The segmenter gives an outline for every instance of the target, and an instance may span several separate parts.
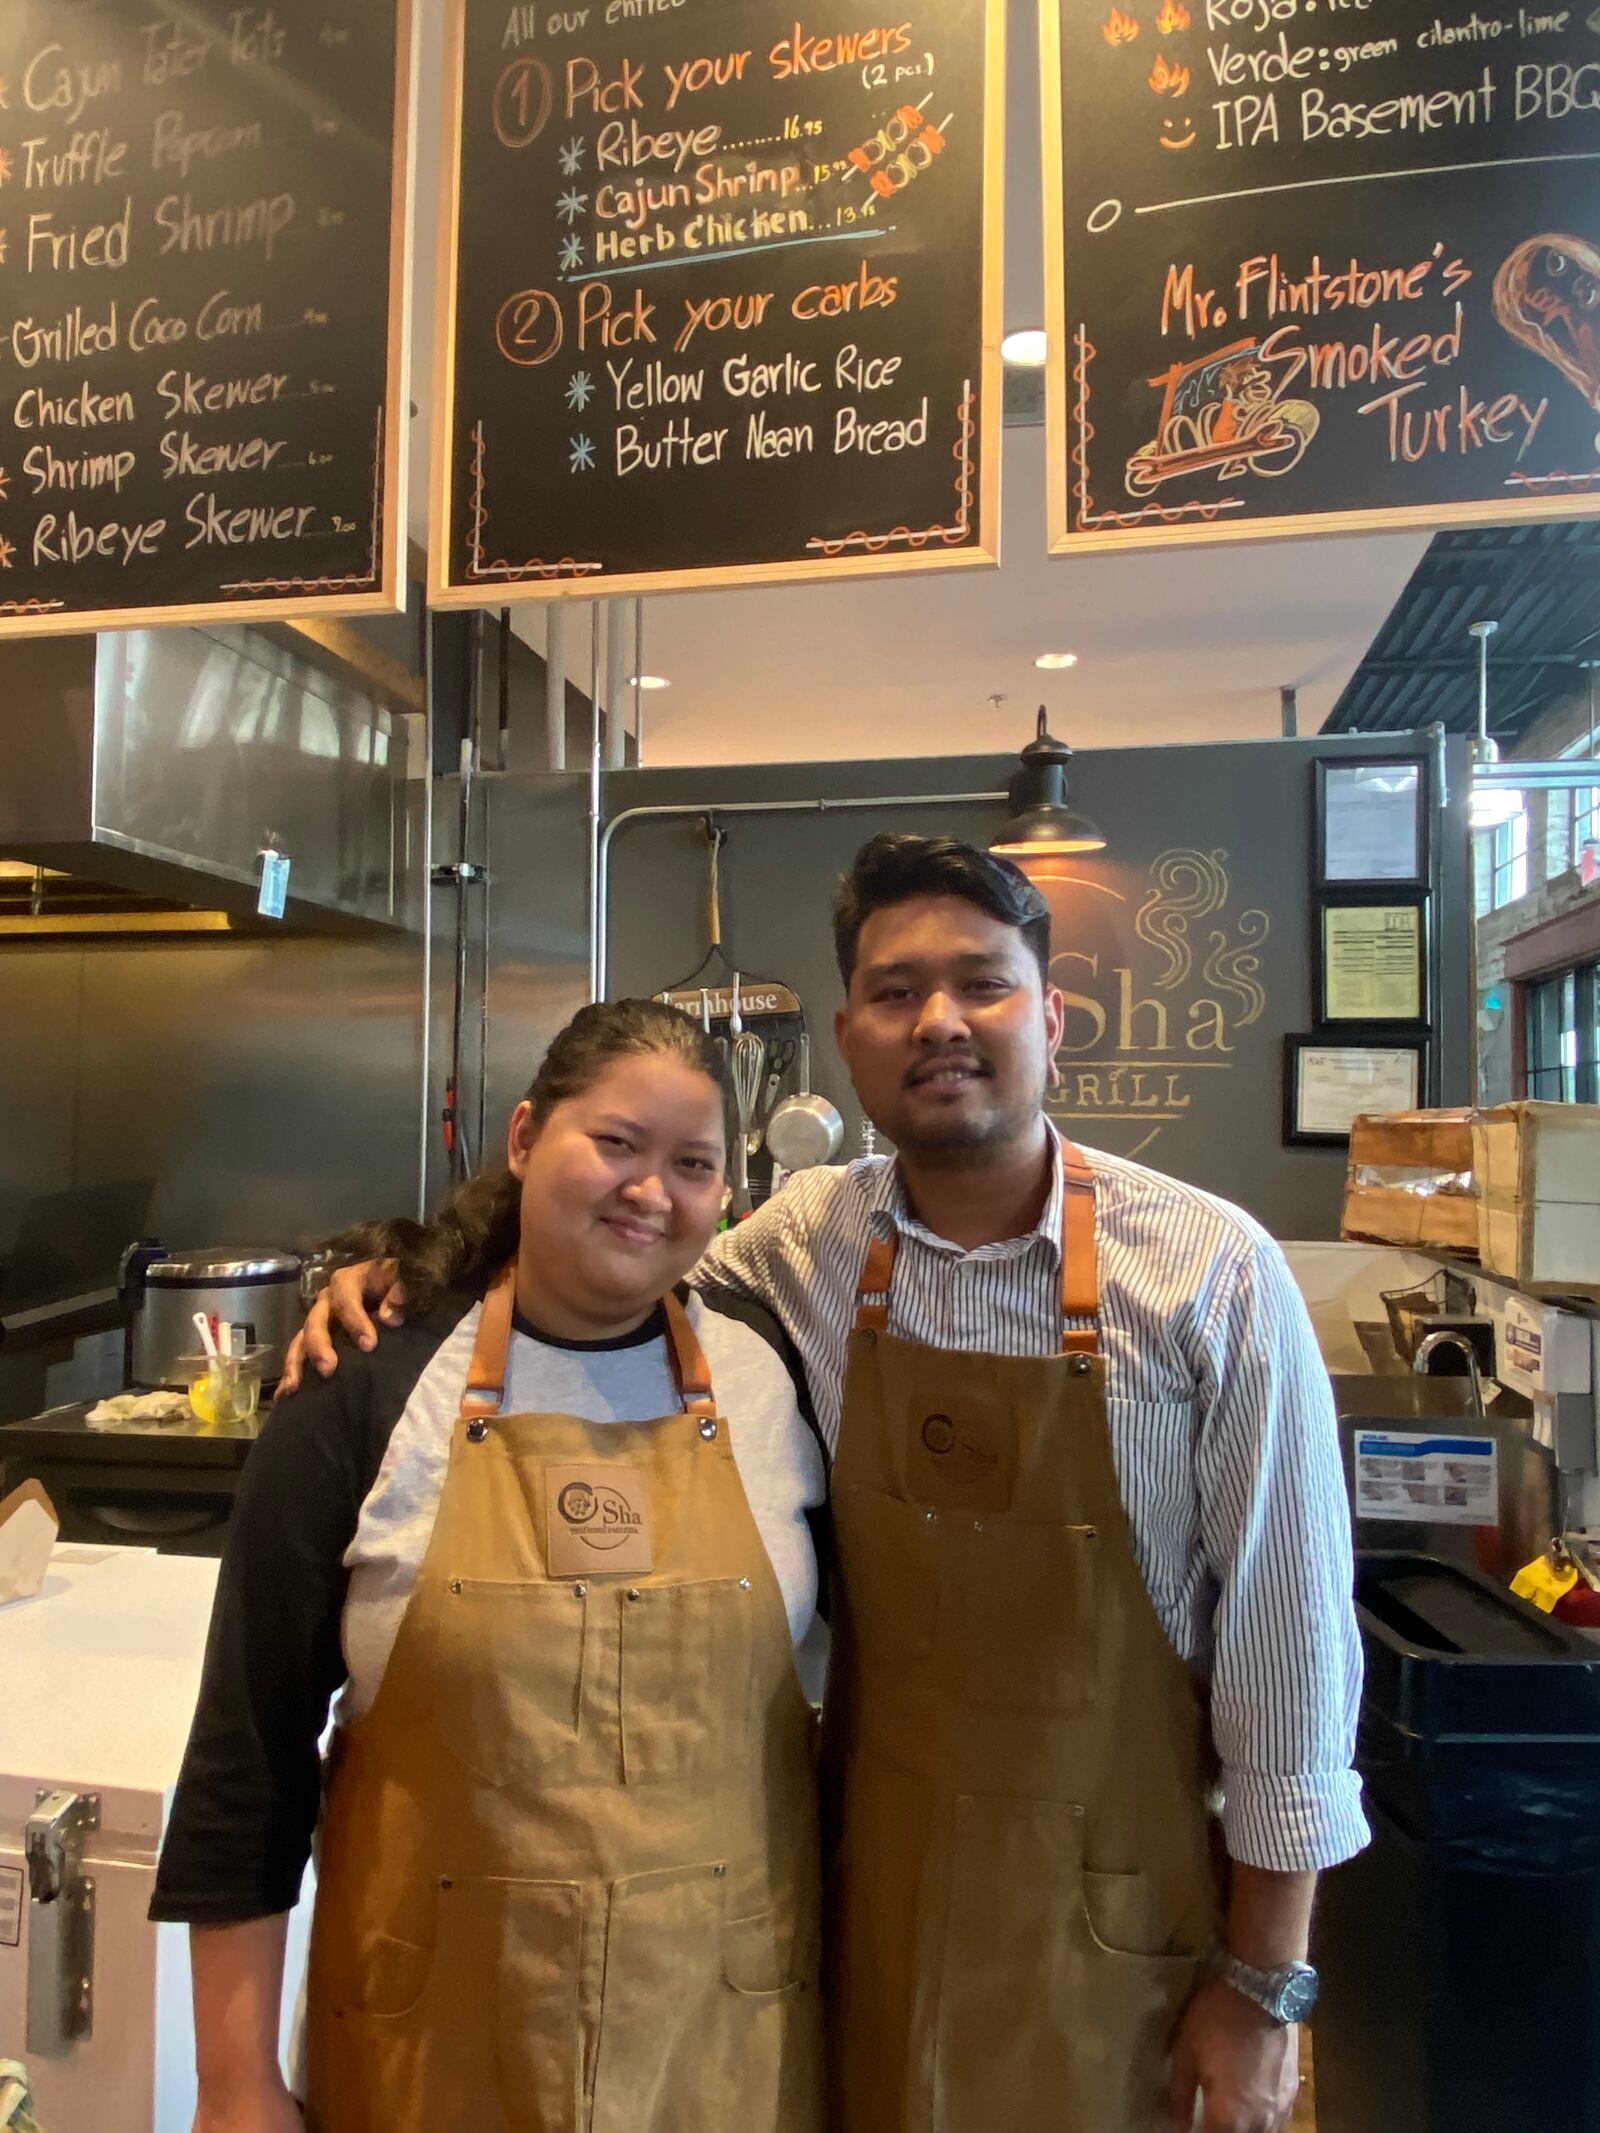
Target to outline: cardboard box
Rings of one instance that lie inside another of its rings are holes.
[[[1600,1106],[1528,1101],[1486,1109],[1473,1124],[1474,1169],[1479,1189],[1479,1254],[1484,1266],[1520,1285],[1544,1293],[1600,1297]]]
[[[1478,1255],[1479,1217],[1473,1179],[1473,1110],[1436,1109],[1358,1116],[1352,1123],[1341,1235],[1345,1238],[1443,1250],[1469,1258]]]

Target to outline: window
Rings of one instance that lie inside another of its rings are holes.
[[[1574,788],[1570,793],[1571,811],[1571,865],[1579,865],[1584,844],[1591,841],[1600,844],[1600,786]]]
[[[1544,977],[1528,987],[1526,995],[1526,1092],[1529,1097],[1546,1101],[1600,1102],[1600,961]]]
[[[1508,821],[1496,826],[1491,833],[1490,908],[1495,911],[1527,895],[1529,887],[1528,851],[1529,847],[1529,817],[1524,809]]]

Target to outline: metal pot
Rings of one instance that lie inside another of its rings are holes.
[[[184,1388],[188,1380],[180,1360],[197,1348],[194,1315],[200,1311],[243,1331],[242,1341],[261,1345],[263,1381],[270,1386],[282,1375],[284,1355],[301,1322],[301,1259],[294,1253],[243,1247],[210,1249],[171,1255],[147,1265],[130,1296],[133,1306],[130,1377],[135,1386]]]
[[[843,1119],[834,1105],[825,1097],[809,1090],[810,1054],[808,1033],[801,1033],[799,1055],[799,1092],[783,1100],[773,1110],[766,1126],[766,1144],[776,1163],[787,1172],[829,1163],[840,1153],[844,1135]]]
[[[773,1158],[787,1172],[829,1163],[840,1153],[844,1132],[843,1120],[833,1103],[818,1093],[789,1096],[774,1109],[766,1130],[766,1144]]]

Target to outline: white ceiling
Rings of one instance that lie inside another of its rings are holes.
[[[1045,553],[1044,431],[1013,427],[1005,433],[1001,569],[826,586],[663,597],[645,604],[645,667],[673,685],[646,698],[645,758],[651,765],[968,753],[1018,745],[1040,701],[1049,706],[1053,729],[1079,747],[1260,738],[1280,731],[1279,687],[1298,687],[1302,733],[1318,728],[1427,545],[1426,535],[1390,535],[1051,560]],[[1009,0],[1006,331],[1043,324],[1036,0]],[[411,525],[425,539],[427,439],[439,184],[439,112],[442,0],[419,0],[421,48],[416,248]],[[1044,650],[1075,650],[1081,664],[1068,672],[1038,673],[1031,662]],[[518,609],[518,633],[542,647],[543,613],[537,604]]]

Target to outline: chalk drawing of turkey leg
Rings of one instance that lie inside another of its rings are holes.
[[[1499,323],[1516,340],[1550,362],[1581,393],[1589,407],[1600,413],[1600,251],[1589,241],[1566,234],[1545,233],[1519,243],[1499,268],[1493,286],[1493,305]]]

